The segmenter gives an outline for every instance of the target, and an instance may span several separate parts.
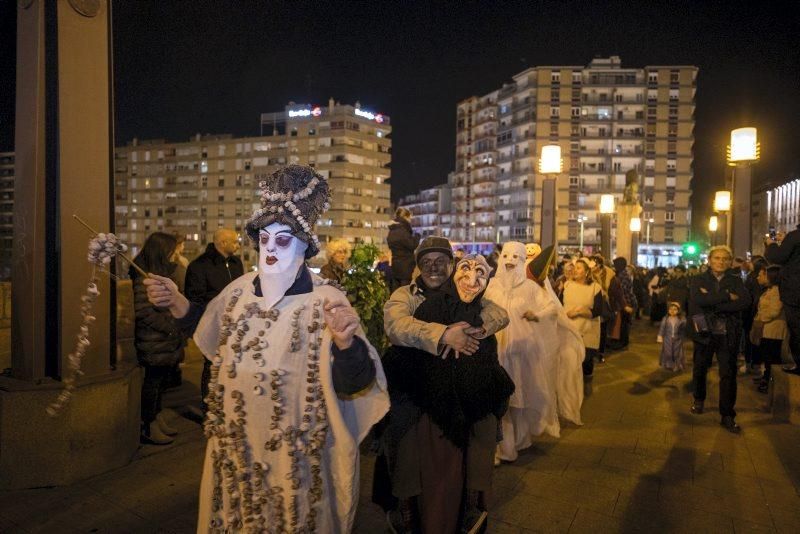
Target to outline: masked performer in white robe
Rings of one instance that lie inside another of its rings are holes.
[[[525,245],[517,242],[508,242],[503,246],[498,264],[497,274],[489,283],[486,297],[505,308],[509,316],[509,327],[497,333],[499,360],[514,381],[516,388],[510,400],[509,409],[502,420],[503,440],[498,447],[498,458],[513,462],[517,457],[517,451],[531,446],[531,437],[546,433],[559,438],[560,430],[557,412],[556,388],[559,344],[557,329],[558,307],[544,288],[525,276]]]
[[[205,431],[208,442],[200,493],[198,532],[307,532],[340,533],[351,531],[358,499],[359,481],[359,443],[388,409],[389,403],[384,374],[377,353],[367,340],[344,294],[310,272],[303,263],[320,251],[313,224],[328,206],[329,192],[327,181],[311,168],[293,165],[281,169],[262,182],[261,206],[247,223],[246,231],[259,250],[258,270],[236,279],[208,304],[193,337],[203,354],[213,362]],[[159,277],[148,286],[148,295],[154,304],[167,305],[187,329],[203,311],[170,295],[168,284]]]

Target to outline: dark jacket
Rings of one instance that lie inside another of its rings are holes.
[[[411,226],[408,221],[401,219],[396,219],[389,227],[389,232],[387,238],[387,244],[392,254],[392,262],[391,264],[392,274],[395,279],[410,282],[415,265],[414,251],[419,243],[420,239],[418,235],[413,235]]]
[[[177,364],[181,356],[181,349],[184,344],[184,337],[175,320],[167,308],[157,308],[148,301],[146,289],[140,276],[135,276],[133,280],[135,323],[135,335],[134,342],[137,353],[137,359],[142,365],[159,366],[173,366]]]
[[[219,294],[230,282],[244,274],[244,270],[241,260],[235,256],[231,256],[227,259],[218,252],[214,244],[210,243],[207,247],[206,251],[190,263],[187,269],[185,283],[185,296],[191,301],[200,304],[206,304]]]
[[[320,272],[320,276],[323,278],[335,281],[341,284],[343,278],[345,273],[345,268],[342,266],[333,264],[333,263],[329,261],[321,267]]]
[[[788,233],[780,245],[776,243],[770,244],[765,251],[765,257],[769,262],[781,265],[781,271],[779,289],[781,300],[785,305],[800,307],[800,227]]]
[[[685,275],[673,278],[669,281],[665,290],[665,295],[666,303],[673,302],[677,302],[681,307],[682,312],[686,313],[689,296],[689,290],[688,277]]]
[[[741,313],[751,305],[751,298],[740,277],[727,273],[718,281],[710,271],[691,278],[689,289],[689,311],[687,319],[690,325],[689,330],[690,336],[694,341],[704,344],[709,342],[710,336],[697,331],[693,318],[699,315],[704,316],[709,326],[713,326],[715,321],[724,321],[729,349],[738,351],[739,338],[742,328]],[[738,300],[731,300],[730,293],[738,295]]]

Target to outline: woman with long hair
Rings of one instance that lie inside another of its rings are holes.
[[[767,393],[771,379],[771,364],[781,364],[781,349],[783,341],[788,332],[783,305],[781,301],[779,287],[781,267],[777,265],[769,266],[761,263],[758,267],[757,280],[763,291],[757,301],[757,312],[754,318],[750,333],[750,341],[756,346],[760,356],[764,363],[764,373],[757,389],[763,393]]]
[[[138,360],[144,369],[141,399],[141,442],[160,445],[170,443],[177,432],[166,423],[161,412],[161,399],[166,380],[179,360],[184,339],[176,325],[175,320],[167,308],[159,308],[149,303],[142,276],[132,266],[128,271],[133,283],[135,318],[135,344]],[[133,262],[146,272],[169,277],[177,266],[171,261],[178,242],[173,235],[157,232],[149,236]]]

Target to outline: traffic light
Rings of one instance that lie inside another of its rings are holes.
[[[699,247],[694,243],[685,243],[683,246],[684,255],[691,256],[693,256],[697,254],[699,250]]]

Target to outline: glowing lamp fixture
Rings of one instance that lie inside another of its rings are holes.
[[[741,162],[757,161],[760,157],[760,144],[757,140],[757,129],[752,127],[734,129],[731,132],[731,143],[728,147],[728,160],[729,164],[734,165]]]
[[[539,172],[542,174],[557,174],[562,172],[563,168],[563,162],[561,156],[561,149],[560,145],[544,145],[541,149],[541,153],[539,161]]]
[[[715,193],[714,204],[714,211],[721,212],[725,212],[730,211],[731,207],[731,191],[718,191]]]
[[[610,194],[601,195],[599,210],[601,214],[610,214],[614,212],[614,206],[615,202],[614,195]]]
[[[716,216],[711,216],[709,220],[709,224],[708,227],[709,231],[714,232],[718,231],[718,217]]]
[[[629,227],[630,231],[635,232],[640,232],[642,227],[641,223],[641,219],[637,217],[633,217],[635,218],[631,218]]]

